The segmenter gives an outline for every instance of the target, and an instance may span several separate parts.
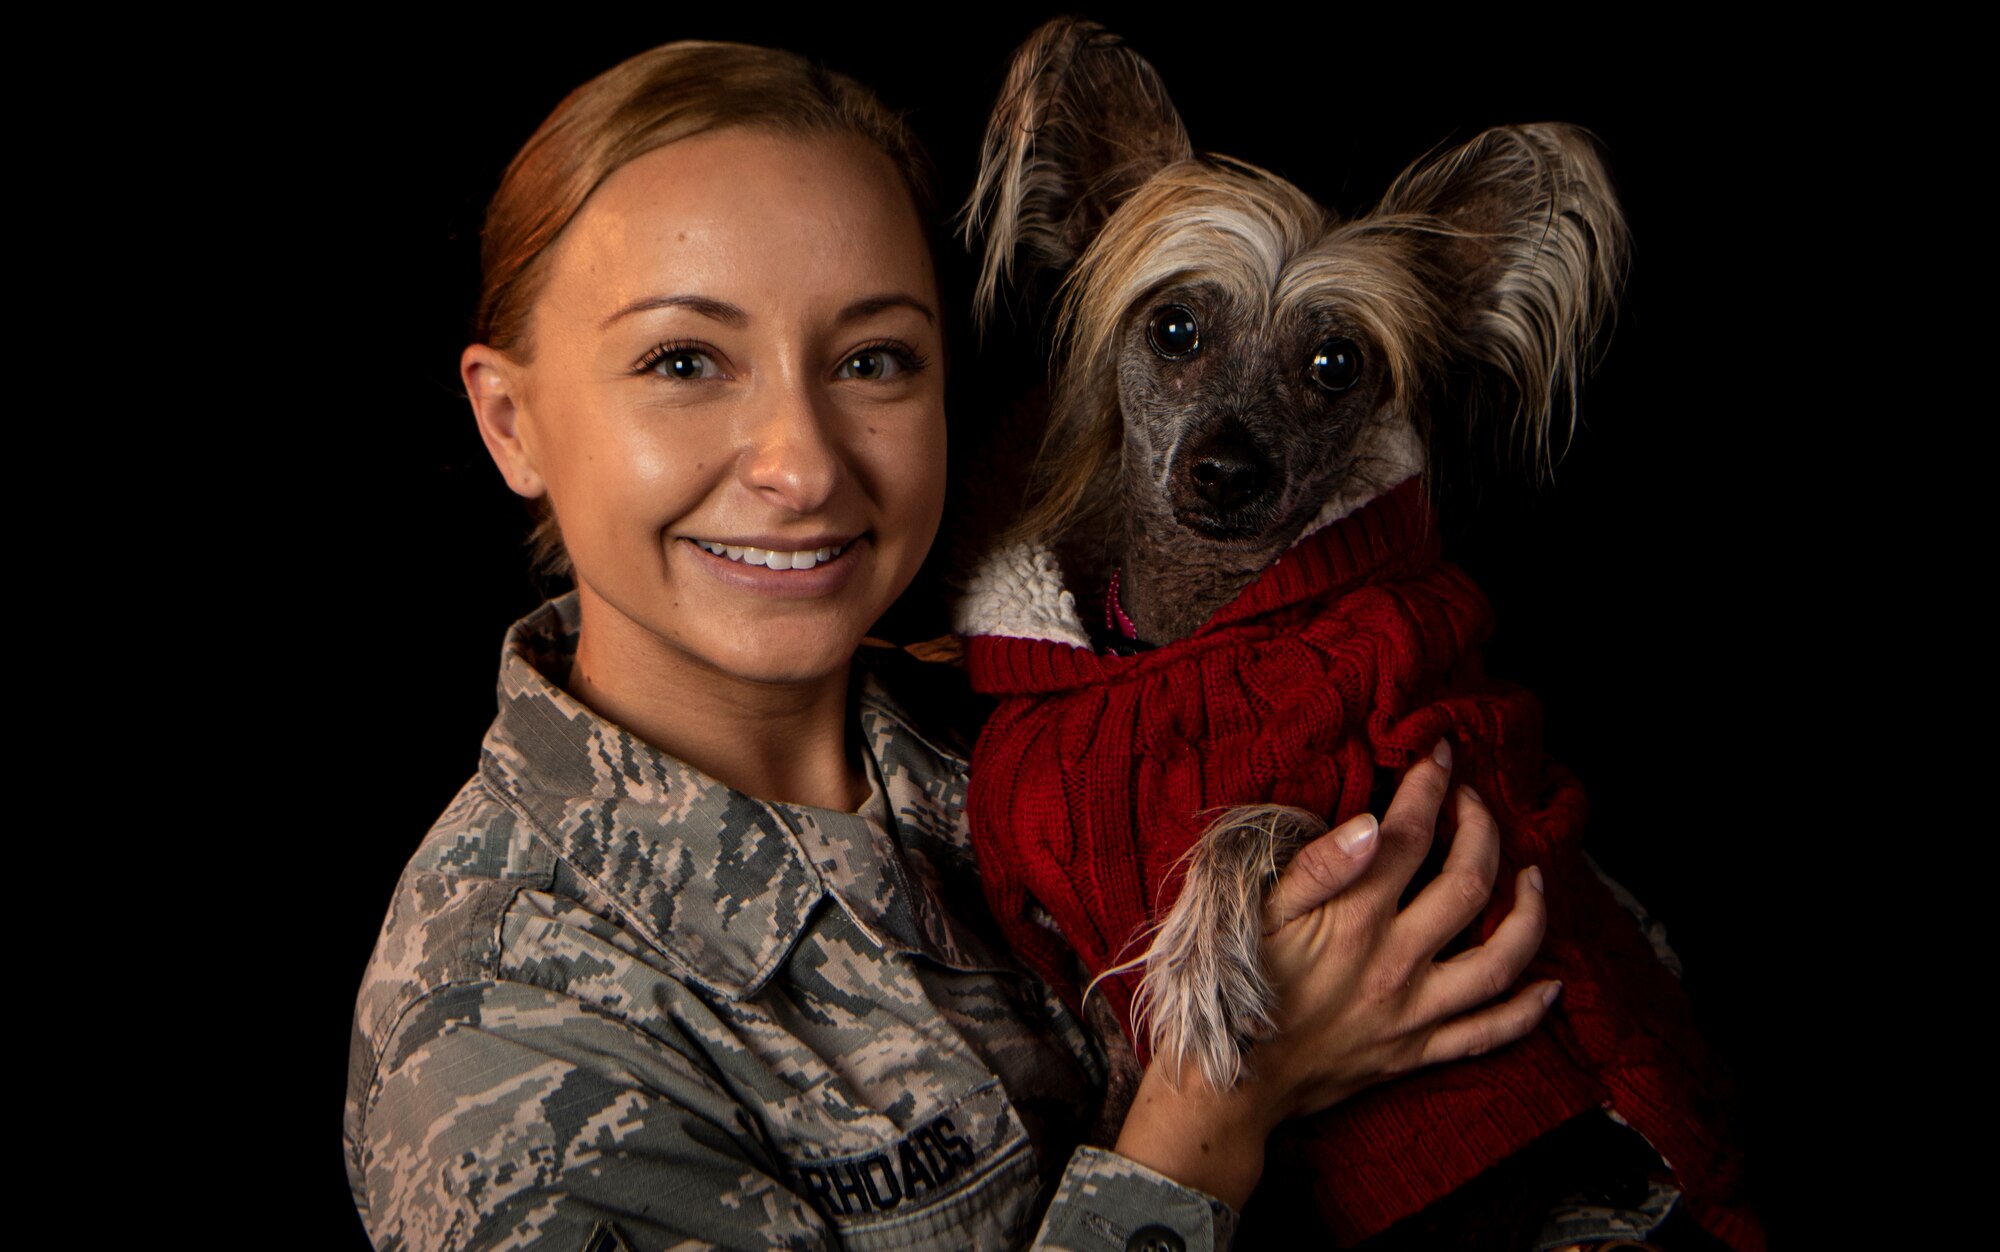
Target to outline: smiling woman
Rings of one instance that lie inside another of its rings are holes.
[[[1361,815],[1305,849],[1277,885],[1264,948],[1284,1029],[1256,1045],[1247,1078],[1225,1089],[1147,1069],[1128,1116],[1105,1110],[1101,1146],[1080,1146],[1104,1102],[1105,1060],[1058,997],[995,945],[968,842],[964,751],[936,720],[911,715],[956,682],[899,655],[856,655],[865,632],[911,581],[937,532],[945,479],[942,307],[924,230],[925,192],[911,141],[863,88],[784,52],[679,43],[634,57],[571,94],[510,166],[488,217],[485,300],[460,372],[484,443],[513,491],[546,504],[545,544],[561,543],[577,587],[514,624],[502,653],[500,704],[475,772],[410,859],[391,900],[356,1006],[343,1139],[355,1205],[377,1246],[403,1248],[916,1247],[1222,1246],[1263,1168],[1265,1142],[1279,1121],[1327,1107],[1396,1072],[1500,1045],[1535,1028],[1556,990],[1539,982],[1487,1004],[1523,970],[1544,926],[1539,878],[1525,873],[1502,926],[1443,970],[1434,958],[1478,906],[1435,884],[1396,907],[1448,805],[1457,878],[1492,883],[1498,851],[1481,801],[1450,789],[1446,747],[1412,767],[1383,819]]]

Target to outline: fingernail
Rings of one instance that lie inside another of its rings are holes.
[[[1545,1008],[1554,1004],[1562,988],[1562,983],[1558,981],[1547,984],[1542,991],[1542,1000]]]
[[[1436,764],[1447,771],[1451,768],[1452,756],[1448,741],[1444,739],[1440,739],[1435,746],[1431,755]]]
[[[1531,866],[1526,872],[1526,877],[1529,887],[1541,894],[1544,890],[1544,881],[1542,873],[1538,866]]]
[[[1350,857],[1358,855],[1370,845],[1377,835],[1379,824],[1376,818],[1371,814],[1364,813],[1344,823],[1333,832],[1334,841],[1339,848]]]
[[[1470,784],[1462,784],[1460,789],[1476,803],[1484,807],[1484,800]]]

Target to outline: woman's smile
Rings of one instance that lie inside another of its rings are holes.
[[[734,562],[767,567],[773,570],[808,570],[838,557],[852,542],[851,538],[815,545],[810,541],[794,549],[788,549],[773,541],[771,547],[763,547],[746,541],[740,544],[699,539],[692,541],[706,551]]]
[[[704,540],[686,540],[697,552],[696,558],[708,576],[729,587],[775,598],[807,598],[833,594],[844,589],[860,564],[865,538],[848,538],[819,543],[778,540],[767,540],[769,546]]]

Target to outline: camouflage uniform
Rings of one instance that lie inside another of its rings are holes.
[[[590,713],[544,675],[566,673],[577,627],[573,597],[545,606],[510,631],[502,661],[499,710],[475,775],[440,818],[402,875],[358,999],[343,1138],[353,1195],[371,1237],[381,1249],[748,1247],[1174,1247],[1226,1246],[1236,1218],[1225,1206],[1106,1151],[1080,1147],[1059,1167],[1102,1093],[1103,1067],[1075,1021],[1043,985],[1010,965],[991,936],[963,822],[967,762],[916,731],[868,664],[857,668],[855,700],[872,792],[862,815],[758,801],[719,784]]]

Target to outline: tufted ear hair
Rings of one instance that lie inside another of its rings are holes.
[[[1083,19],[1060,18],[1038,29],[1017,53],[984,137],[980,170],[961,222],[969,246],[984,236],[984,251],[974,313],[983,326],[1019,255],[1027,269],[1068,270],[1123,200],[1160,169],[1192,156],[1186,131],[1155,69],[1111,32]]]
[[[1565,437],[1574,431],[1579,379],[1594,364],[1609,326],[1628,260],[1629,233],[1593,136],[1579,128],[1559,123],[1490,129],[1462,146],[1422,160],[1397,177],[1367,227],[1411,232],[1449,320],[1447,335],[1460,358],[1482,367],[1503,393],[1499,406],[1514,409],[1514,433],[1537,464],[1548,465],[1556,410],[1566,408]]]

